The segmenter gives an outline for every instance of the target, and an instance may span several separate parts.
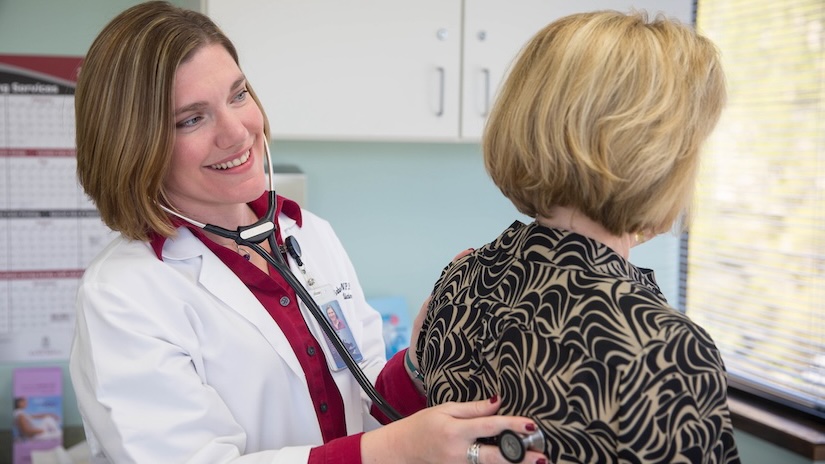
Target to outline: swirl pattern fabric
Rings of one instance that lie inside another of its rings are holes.
[[[635,267],[606,246],[573,232],[516,222],[492,242],[446,267],[436,284],[417,348],[430,406],[450,401],[482,400],[497,394],[503,402],[499,413],[533,417],[545,435],[548,458],[555,463],[739,463],[727,405],[726,376],[722,359],[710,336],[686,316],[669,306],[656,284],[652,272]]]

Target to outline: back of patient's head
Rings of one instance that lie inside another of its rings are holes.
[[[667,230],[691,204],[700,148],[718,120],[726,98],[725,82],[718,51],[712,42],[694,32],[690,27],[659,17],[650,22],[644,12],[636,14],[603,11],[566,16],[546,26],[525,45],[501,89],[484,134],[483,148],[486,167],[494,182],[521,212],[529,216],[548,216],[553,206],[574,207],[615,234]]]

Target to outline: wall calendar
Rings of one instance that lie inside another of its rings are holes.
[[[74,324],[74,300],[79,280],[86,265],[113,238],[113,232],[102,223],[93,204],[83,192],[77,181],[74,142],[74,90],[81,59],[72,57],[0,55],[0,362],[63,360],[68,358]]]

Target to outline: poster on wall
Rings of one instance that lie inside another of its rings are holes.
[[[82,58],[47,56],[0,55],[0,362],[67,360],[74,324],[74,299],[79,279],[85,267],[99,250],[109,241],[112,233],[100,220],[94,206],[79,186],[75,173],[74,90]]]
[[[385,350],[386,358],[390,359],[398,352],[408,347],[410,339],[412,323],[408,307],[403,297],[397,296],[388,296],[384,297],[373,297],[368,299],[368,303],[381,314],[383,325],[383,336],[385,344]]]
[[[63,445],[63,406],[62,371],[60,367],[32,367],[15,369],[13,377],[13,393],[12,436],[13,464],[31,464],[33,452],[43,450],[49,450]]]

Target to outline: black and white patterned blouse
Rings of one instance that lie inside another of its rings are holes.
[[[650,271],[637,268],[609,248],[581,235],[563,230],[516,222],[494,241],[446,267],[436,284],[417,348],[429,404],[486,399],[498,394],[503,403],[499,413],[529,416],[535,420],[546,437],[546,453],[554,463],[739,463],[727,402],[725,369],[720,354],[708,334],[684,315],[667,304]]]

